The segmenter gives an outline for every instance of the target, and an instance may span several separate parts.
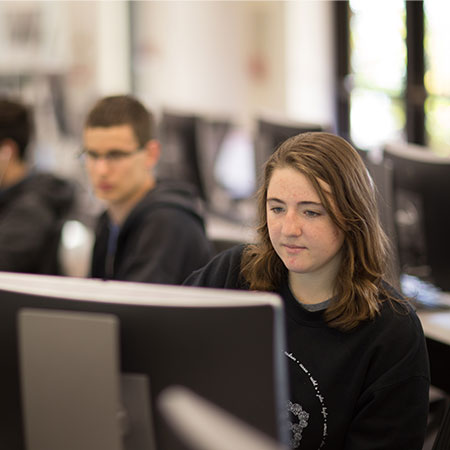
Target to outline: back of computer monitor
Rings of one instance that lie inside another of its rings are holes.
[[[0,396],[2,403],[0,410],[0,448],[19,450],[25,449],[23,429],[24,406],[20,385],[22,366],[18,343],[18,316],[23,309],[38,309],[68,313],[96,314],[112,316],[117,320],[119,332],[120,376],[136,375],[147,377],[149,388],[148,406],[154,413],[156,397],[168,386],[182,385],[275,439],[286,440],[283,415],[287,399],[287,377],[283,352],[285,348],[283,309],[280,300],[275,294],[118,282],[0,273],[0,353],[2,357],[2,370],[0,374]],[[155,440],[158,448],[177,448],[166,446],[172,435],[156,412],[154,418]]]
[[[255,167],[257,180],[259,179],[262,171],[262,167],[269,157],[283,141],[291,137],[304,132],[313,131],[325,131],[321,125],[308,123],[298,122],[286,118],[267,116],[257,118],[256,122],[255,141]]]
[[[213,193],[217,186],[214,174],[214,170],[217,157],[221,144],[231,127],[231,122],[227,117],[223,117],[171,110],[165,110],[162,114],[158,130],[158,134],[162,148],[161,157],[157,171],[158,177],[185,181],[195,186],[198,192],[208,206],[211,202]]]
[[[389,241],[390,249],[387,271],[385,278],[394,286],[398,289],[401,289],[400,276],[400,271],[397,238],[394,213],[393,168],[390,161],[384,160],[379,161],[372,158],[367,152],[362,157],[372,181],[376,196],[380,222],[383,229]]]
[[[161,143],[162,150],[160,160],[157,167],[157,175],[161,178],[184,181],[190,183],[196,187],[201,195],[203,195],[204,189],[198,164],[198,154],[197,123],[198,119],[195,114],[176,111],[163,111],[158,128],[158,137]]]
[[[117,347],[118,341],[118,324],[115,316],[106,314],[92,314],[27,308],[20,311],[17,318],[21,381],[21,389],[24,420],[25,439],[28,450],[55,450],[61,448],[68,450],[97,450],[101,449],[116,450],[125,450],[120,439],[120,429],[117,422],[117,414],[120,408],[118,357]]]
[[[397,144],[390,144],[385,147],[384,160],[392,166],[393,199],[394,213],[400,267],[402,272],[417,276],[431,282],[443,290],[450,291],[450,261],[449,257],[450,243],[450,210],[448,206],[450,199],[450,159],[439,157],[426,148],[413,145]]]
[[[199,175],[202,185],[202,193],[203,197],[206,202],[208,209],[214,209],[214,204],[215,192],[220,188],[215,176],[215,169],[218,157],[222,144],[232,127],[232,123],[227,117],[217,117],[204,115],[198,117],[196,130],[197,142],[197,162],[199,171]]]

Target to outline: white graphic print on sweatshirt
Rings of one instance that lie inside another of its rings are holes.
[[[298,369],[298,376],[306,380],[302,385],[306,386],[305,396],[313,397],[316,404],[314,408],[317,413],[313,411],[307,411],[298,403],[289,401],[287,406],[292,420],[289,425],[291,432],[291,440],[290,445],[292,449],[301,448],[301,442],[303,434],[312,420],[320,418],[322,422],[322,435],[317,448],[318,450],[324,447],[326,441],[328,428],[327,423],[327,418],[328,414],[324,399],[320,391],[318,383],[313,377],[306,367],[291,353],[284,352],[290,361],[290,364],[294,364]]]

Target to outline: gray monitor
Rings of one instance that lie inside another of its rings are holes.
[[[295,121],[288,118],[265,114],[260,116],[256,121],[255,142],[255,167],[257,180],[261,177],[262,169],[263,165],[282,142],[291,137],[304,132],[311,132],[326,131],[322,125]]]
[[[384,161],[391,166],[392,173],[393,205],[393,214],[396,232],[400,271],[417,277],[433,284],[444,291],[450,291],[450,261],[449,257],[450,241],[450,210],[448,206],[450,199],[450,158],[439,157],[428,148],[410,144],[392,144],[387,145],[384,150]]]
[[[172,439],[172,434],[153,405],[162,389],[175,384],[184,386],[276,440],[286,441],[283,415],[287,398],[287,378],[283,355],[285,337],[283,312],[280,300],[275,294],[147,284],[6,273],[0,273],[0,353],[2,357],[2,369],[0,373],[0,396],[2,403],[0,410],[0,449],[25,449],[25,420],[28,406],[23,385],[26,355],[20,353],[19,315],[32,311],[49,315],[88,315],[103,320],[105,316],[117,323],[117,357],[118,375],[109,371],[110,393],[114,391],[114,377],[139,376],[147,381],[148,393],[146,399],[156,447],[171,450],[180,449]],[[114,332],[111,336],[108,344],[101,345],[96,337],[88,354],[112,352]],[[87,370],[95,366],[87,358],[84,364],[81,351],[81,368]],[[51,396],[36,407],[45,412]],[[54,366],[48,364],[49,372],[55,376]],[[123,439],[134,430],[127,430],[121,434]],[[118,419],[117,425],[121,431],[122,422]],[[70,338],[76,349],[76,338]],[[64,339],[53,338],[56,344]],[[45,362],[40,370],[47,368]]]

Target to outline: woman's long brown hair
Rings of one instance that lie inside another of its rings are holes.
[[[277,290],[286,274],[286,268],[274,250],[270,241],[267,224],[266,201],[269,182],[275,169],[287,167],[293,168],[306,176],[316,190],[325,208],[333,221],[344,233],[342,266],[335,282],[335,293],[337,301],[331,304],[325,312],[325,318],[330,326],[343,330],[350,330],[362,321],[374,318],[380,308],[380,298],[391,298],[381,282],[386,273],[389,254],[389,242],[380,224],[377,205],[375,188],[362,159],[356,150],[344,139],[330,133],[320,132],[311,132],[297,135],[283,142],[265,164],[262,183],[258,193],[259,224],[257,230],[259,239],[257,244],[248,245],[244,251],[241,266],[241,272],[251,289],[268,291]],[[328,184],[331,189],[331,196],[334,202],[334,209],[329,197],[322,189],[319,180]]]

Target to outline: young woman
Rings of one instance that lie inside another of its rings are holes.
[[[265,166],[263,182],[258,195],[259,210],[258,243],[235,247],[220,254],[186,280],[185,285],[273,291],[280,295],[285,306],[287,337],[286,355],[290,378],[291,398],[288,405],[292,432],[291,447],[303,450],[329,449],[362,450],[422,450],[428,409],[429,369],[424,336],[419,320],[408,302],[385,281],[388,255],[388,243],[379,222],[374,188],[363,162],[355,149],[343,139],[332,134],[319,132],[301,134],[285,141],[268,160]]]

